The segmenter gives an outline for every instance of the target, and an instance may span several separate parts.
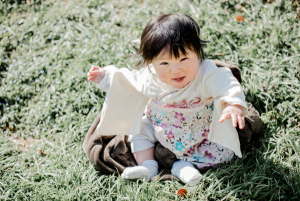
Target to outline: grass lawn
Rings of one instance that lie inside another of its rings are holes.
[[[197,0],[82,0],[1,0],[0,6],[0,200],[238,200],[300,200],[300,169],[299,165],[300,141],[300,0],[294,0]],[[266,127],[259,141],[254,144],[255,149],[245,148],[242,158],[237,158],[215,170],[211,170],[205,173],[202,182],[193,187],[186,186],[174,181],[157,182],[127,181],[119,177],[103,175],[90,165],[82,149],[83,141],[88,128],[101,109],[105,95],[94,84],[87,81],[87,73],[91,65],[103,66],[113,64],[119,67],[132,67],[138,59],[125,56],[137,52],[134,40],[139,38],[144,26],[155,16],[165,13],[183,12],[193,17],[200,25],[202,39],[211,41],[205,49],[207,58],[222,60],[239,66],[242,70],[243,88],[247,98],[259,111]],[[176,191],[181,188],[187,188],[188,197],[177,197]],[[237,21],[237,15],[243,15],[244,21]]]

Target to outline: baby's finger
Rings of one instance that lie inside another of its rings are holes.
[[[237,116],[235,114],[231,114],[231,116],[234,128],[235,127],[237,127]]]
[[[96,75],[95,74],[94,72],[89,72],[88,75],[88,77],[92,77]]]
[[[95,66],[92,66],[91,69],[92,71],[97,70],[99,70],[99,67]]]
[[[97,74],[97,71],[90,71],[89,74],[89,76],[93,76]]]
[[[224,120],[224,116],[222,114],[219,120],[219,123],[222,123]]]
[[[244,117],[238,116],[237,115],[239,127],[241,129],[243,129],[245,125]]]
[[[222,114],[220,119],[219,122],[220,123],[221,123],[225,120],[231,118],[231,114],[229,113],[225,113],[227,114]]]

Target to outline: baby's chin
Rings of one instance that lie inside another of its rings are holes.
[[[184,86],[173,86],[174,88],[179,89],[185,88],[186,86],[190,84],[190,82],[187,82],[189,83],[182,85]]]

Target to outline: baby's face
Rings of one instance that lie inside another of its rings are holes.
[[[189,84],[196,76],[198,72],[199,64],[199,58],[197,54],[187,48],[186,49],[187,55],[183,55],[180,51],[180,56],[176,59],[174,55],[173,54],[171,59],[168,52],[164,53],[163,55],[163,51],[155,58],[152,60],[152,64],[154,68],[159,79],[164,83],[174,87],[178,89],[182,88]]]

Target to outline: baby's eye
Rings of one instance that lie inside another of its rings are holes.
[[[183,61],[187,59],[188,58],[185,58],[181,59],[181,61]]]
[[[168,63],[167,62],[163,62],[159,65],[167,65]]]

